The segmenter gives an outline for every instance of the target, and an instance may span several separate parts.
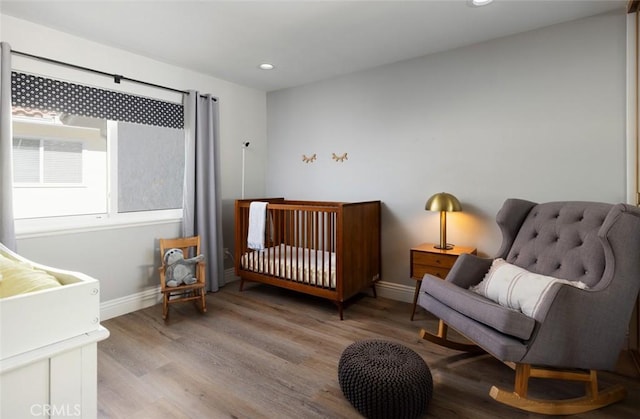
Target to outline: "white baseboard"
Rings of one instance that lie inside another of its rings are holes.
[[[155,305],[161,302],[161,294],[158,286],[150,289],[123,297],[103,302],[100,306],[100,311],[101,321],[103,321]],[[384,281],[380,281],[376,285],[377,296],[410,303],[413,301],[414,287]],[[236,281],[240,278],[235,276],[235,271],[232,267],[224,271],[224,279],[226,284]]]
[[[415,289],[414,287],[383,281],[376,282],[376,291],[378,296],[404,302],[412,303]],[[225,269],[225,285],[240,279],[239,277],[235,276],[235,268]]]
[[[412,303],[415,290],[415,288],[410,286],[389,282],[383,281],[379,281],[376,285],[376,290],[378,296],[404,302]]]
[[[102,321],[155,305],[162,301],[160,290],[159,286],[144,291],[119,298],[103,302],[100,306],[100,315]],[[234,268],[229,268],[224,271],[224,279],[226,284],[240,279],[235,276],[235,272]]]
[[[380,281],[376,283],[376,294],[382,297],[404,302],[412,303],[415,290],[415,288],[410,286],[384,281]],[[240,279],[239,277],[235,276],[235,272],[234,268],[225,269],[225,285]]]
[[[224,270],[224,284],[228,284],[235,281],[239,280],[240,278],[235,275],[235,268],[229,268]]]
[[[100,304],[100,311],[101,321],[103,321],[135,311],[149,307],[159,303],[162,299],[159,286],[150,289],[123,297],[107,301]]]

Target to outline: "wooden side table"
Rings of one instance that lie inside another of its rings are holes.
[[[477,255],[477,249],[471,247],[455,246],[451,249],[445,250],[435,248],[435,244],[428,243],[424,243],[410,249],[410,276],[416,281],[411,318],[413,322],[421,283],[425,272],[443,279],[446,277],[459,255],[467,253]]]

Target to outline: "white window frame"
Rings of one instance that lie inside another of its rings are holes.
[[[118,173],[116,164],[117,160],[117,121],[107,121],[107,164],[109,168],[109,173],[107,189],[107,212],[103,214],[97,214],[20,219],[15,220],[16,235],[18,239],[68,233],[103,230],[131,226],[138,226],[182,222],[183,209],[174,209],[118,213]]]

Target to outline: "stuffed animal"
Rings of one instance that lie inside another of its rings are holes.
[[[175,287],[183,284],[190,285],[198,281],[194,274],[195,269],[194,268],[197,263],[204,260],[204,255],[198,255],[194,257],[186,259],[184,257],[183,250],[176,248],[172,248],[165,251],[164,260],[166,270],[165,275],[167,287]]]

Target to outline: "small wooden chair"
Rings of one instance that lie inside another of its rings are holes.
[[[166,286],[166,268],[164,258],[165,252],[172,248],[177,248],[182,250],[186,258],[200,254],[200,236],[171,239],[160,239],[159,242],[162,265],[159,269],[160,273],[161,291],[163,298],[163,320],[168,320],[170,304],[191,301],[198,307],[198,301],[200,302],[199,309],[203,314],[207,311],[206,306],[205,272],[205,261],[197,262],[195,274],[198,282],[188,285],[184,284],[173,287]],[[189,252],[194,249],[194,253]]]

